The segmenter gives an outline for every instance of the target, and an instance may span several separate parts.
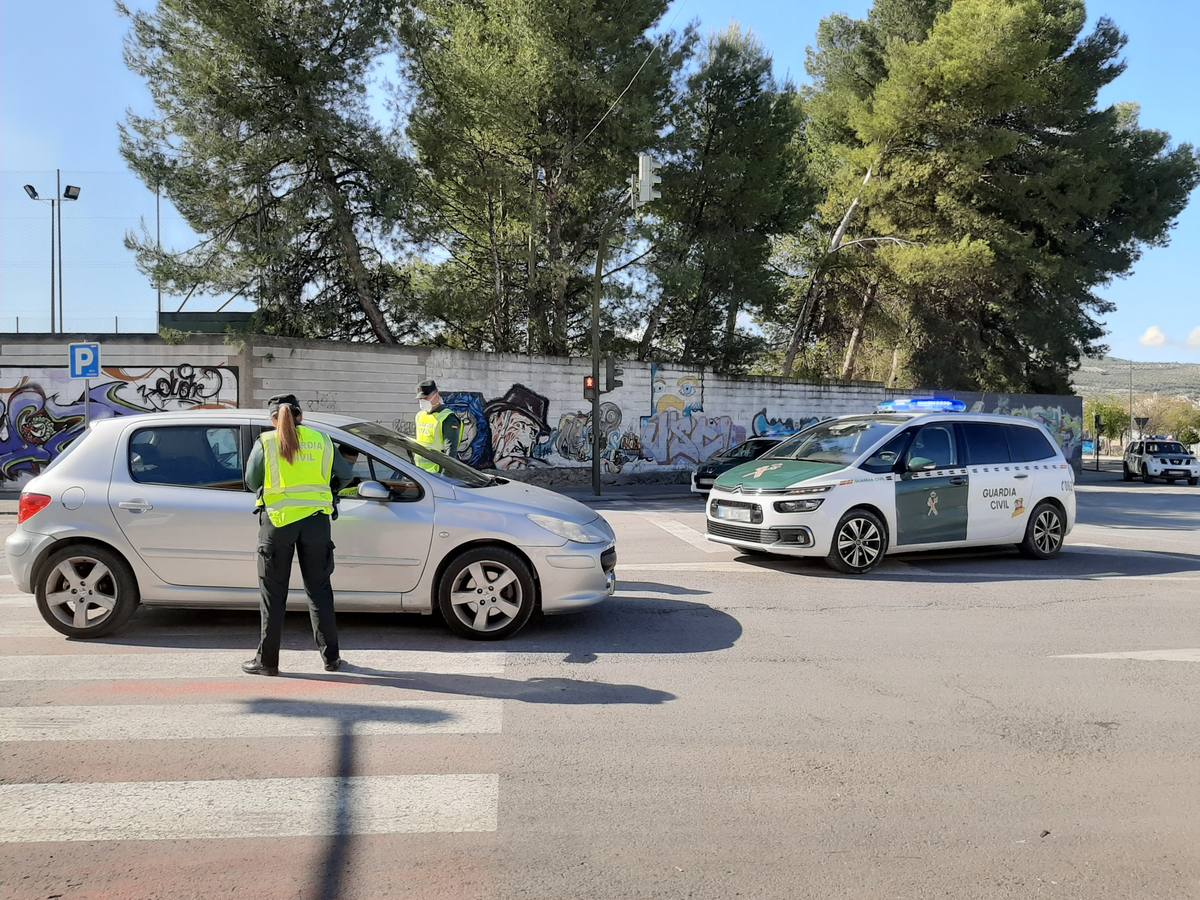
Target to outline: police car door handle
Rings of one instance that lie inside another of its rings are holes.
[[[949,483],[952,485],[962,485],[967,483],[967,478],[964,476],[954,476],[949,479]]]
[[[1016,474],[1014,477],[1017,479],[1025,479],[1029,477],[1028,474]]]
[[[147,501],[140,499],[133,499],[135,500],[122,501],[118,504],[120,508],[136,512],[142,512],[152,510],[153,506]]]

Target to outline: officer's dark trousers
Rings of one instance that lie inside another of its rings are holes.
[[[307,597],[315,641],[324,660],[329,663],[339,658],[339,648],[330,578],[334,568],[333,546],[329,516],[319,513],[282,527],[274,527],[265,513],[261,515],[258,544],[258,569],[261,591],[261,634],[257,657],[262,666],[277,667],[293,556],[296,551]]]

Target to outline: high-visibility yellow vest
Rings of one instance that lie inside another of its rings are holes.
[[[421,410],[416,414],[416,439],[419,444],[432,450],[444,453],[449,451],[449,443],[443,428],[445,420],[454,413],[450,410],[443,407],[436,412]],[[415,460],[416,464],[427,471],[434,473],[441,473],[441,466],[423,457],[418,456]]]
[[[333,499],[330,484],[332,473],[334,447],[330,437],[314,429],[298,425],[299,448],[290,464],[281,456],[277,434],[273,431],[264,432],[260,439],[263,445],[265,462],[264,482],[260,505],[265,507],[272,525],[282,527],[319,512],[329,514],[333,513]]]

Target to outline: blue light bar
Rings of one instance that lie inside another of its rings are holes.
[[[877,408],[877,412],[965,412],[966,404],[961,400],[945,398],[898,398],[880,403]]]

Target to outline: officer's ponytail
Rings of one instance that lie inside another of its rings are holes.
[[[290,404],[284,403],[279,408],[274,418],[280,453],[288,464],[292,464],[299,447],[299,438],[296,426],[296,418],[293,413],[293,409]]]

